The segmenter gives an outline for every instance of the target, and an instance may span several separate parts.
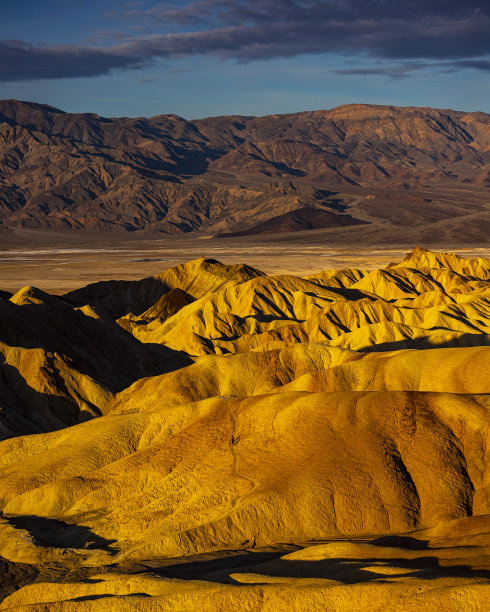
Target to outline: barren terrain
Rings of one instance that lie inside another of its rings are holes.
[[[362,105],[268,117],[217,117],[192,121],[173,115],[131,119],[69,114],[48,106],[12,100],[0,102],[0,610],[324,610],[483,610],[490,598],[490,284],[489,115],[442,109]]]
[[[169,610],[342,609],[371,610],[483,610],[490,594],[489,415],[490,317],[488,252],[481,248],[455,254],[416,249],[404,256],[399,249],[339,250],[283,244],[274,250],[257,243],[220,254],[222,239],[198,241],[207,257],[190,260],[184,245],[131,241],[119,247],[99,235],[74,248],[59,234],[55,244],[34,250],[4,247],[2,268],[21,278],[37,276],[39,288],[2,282],[0,297],[0,573],[0,609],[57,610]],[[76,274],[89,268],[90,279]]]
[[[388,246],[370,245],[364,247],[344,245],[336,241],[331,245],[319,231],[298,232],[281,235],[281,240],[274,241],[274,234],[261,239],[256,236],[224,239],[179,237],[143,236],[131,233],[123,235],[99,232],[48,232],[23,230],[2,238],[0,252],[0,290],[15,292],[25,286],[34,285],[50,293],[60,294],[97,281],[114,279],[135,280],[156,274],[165,268],[174,266],[200,256],[216,259],[232,264],[245,261],[269,274],[291,274],[302,275],[327,269],[383,267],[401,258],[413,245],[394,242]],[[490,247],[486,241],[470,246],[461,243],[451,244],[451,250],[464,257],[490,257]],[[423,246],[445,250],[444,241],[438,241],[433,244],[417,243]]]
[[[11,100],[0,101],[0,235],[10,229],[79,230],[201,235],[248,234],[322,229],[320,239],[332,245],[386,246],[390,244],[475,245],[486,241],[490,230],[489,171],[490,122],[488,114],[440,109],[353,104],[332,109],[263,117],[228,116],[189,121],[174,115],[160,115],[150,118],[106,118],[92,114],[74,115],[43,105]]]

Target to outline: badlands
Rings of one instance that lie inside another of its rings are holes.
[[[101,281],[57,295],[34,287],[0,287],[0,610],[395,610],[485,610],[490,600],[490,259],[417,249],[395,262],[375,268],[351,267],[306,274],[267,274],[249,265],[199,258],[140,280]]]

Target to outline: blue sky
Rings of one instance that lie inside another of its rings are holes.
[[[437,107],[490,112],[490,0],[323,0],[205,0],[181,2],[37,0],[0,0],[2,11],[0,30],[0,98],[15,98],[49,104],[71,112],[94,112],[107,116],[149,116],[171,112],[189,118],[228,114],[262,115],[332,107],[351,102]]]

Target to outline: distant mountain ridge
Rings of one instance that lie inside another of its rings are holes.
[[[158,231],[173,234],[202,231],[211,234],[245,232],[276,217],[306,208],[348,215],[368,225],[420,226],[476,215],[482,220],[482,233],[490,226],[490,115],[439,109],[352,104],[332,109],[262,117],[228,116],[189,121],[175,115],[161,115],[150,118],[104,118],[94,114],[70,114],[46,105],[10,100],[0,102],[0,228],[30,228]]]

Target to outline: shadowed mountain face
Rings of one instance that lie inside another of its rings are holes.
[[[305,230],[325,228],[329,228],[363,224],[365,222],[355,219],[348,215],[340,215],[323,210],[319,210],[310,208],[302,208],[270,219],[256,226],[250,228],[241,232],[217,234],[217,237],[226,237],[247,236],[274,233],[282,233]]]
[[[490,588],[490,378],[490,260],[417,249],[387,268],[330,270],[304,277],[264,274],[246,265],[226,265],[201,258],[136,282],[114,281],[90,285],[58,298],[30,287],[0,299],[0,434],[0,521],[0,609],[86,610],[224,610],[344,609],[373,610],[484,610]]]
[[[93,114],[73,115],[47,106],[4,100],[0,105],[0,222],[4,228],[34,228],[128,230],[151,230],[172,233],[203,231],[213,233],[269,232],[279,216],[310,207],[321,213],[346,214],[388,234],[395,227],[423,227],[442,222],[455,236],[463,227],[472,241],[484,240],[490,222],[488,202],[490,147],[490,120],[487,114],[425,108],[400,108],[384,106],[350,105],[328,110],[257,118],[234,116],[189,121],[171,114],[147,118],[103,118]],[[287,231],[331,226],[317,221],[285,224]],[[475,229],[475,214],[480,222]]]

